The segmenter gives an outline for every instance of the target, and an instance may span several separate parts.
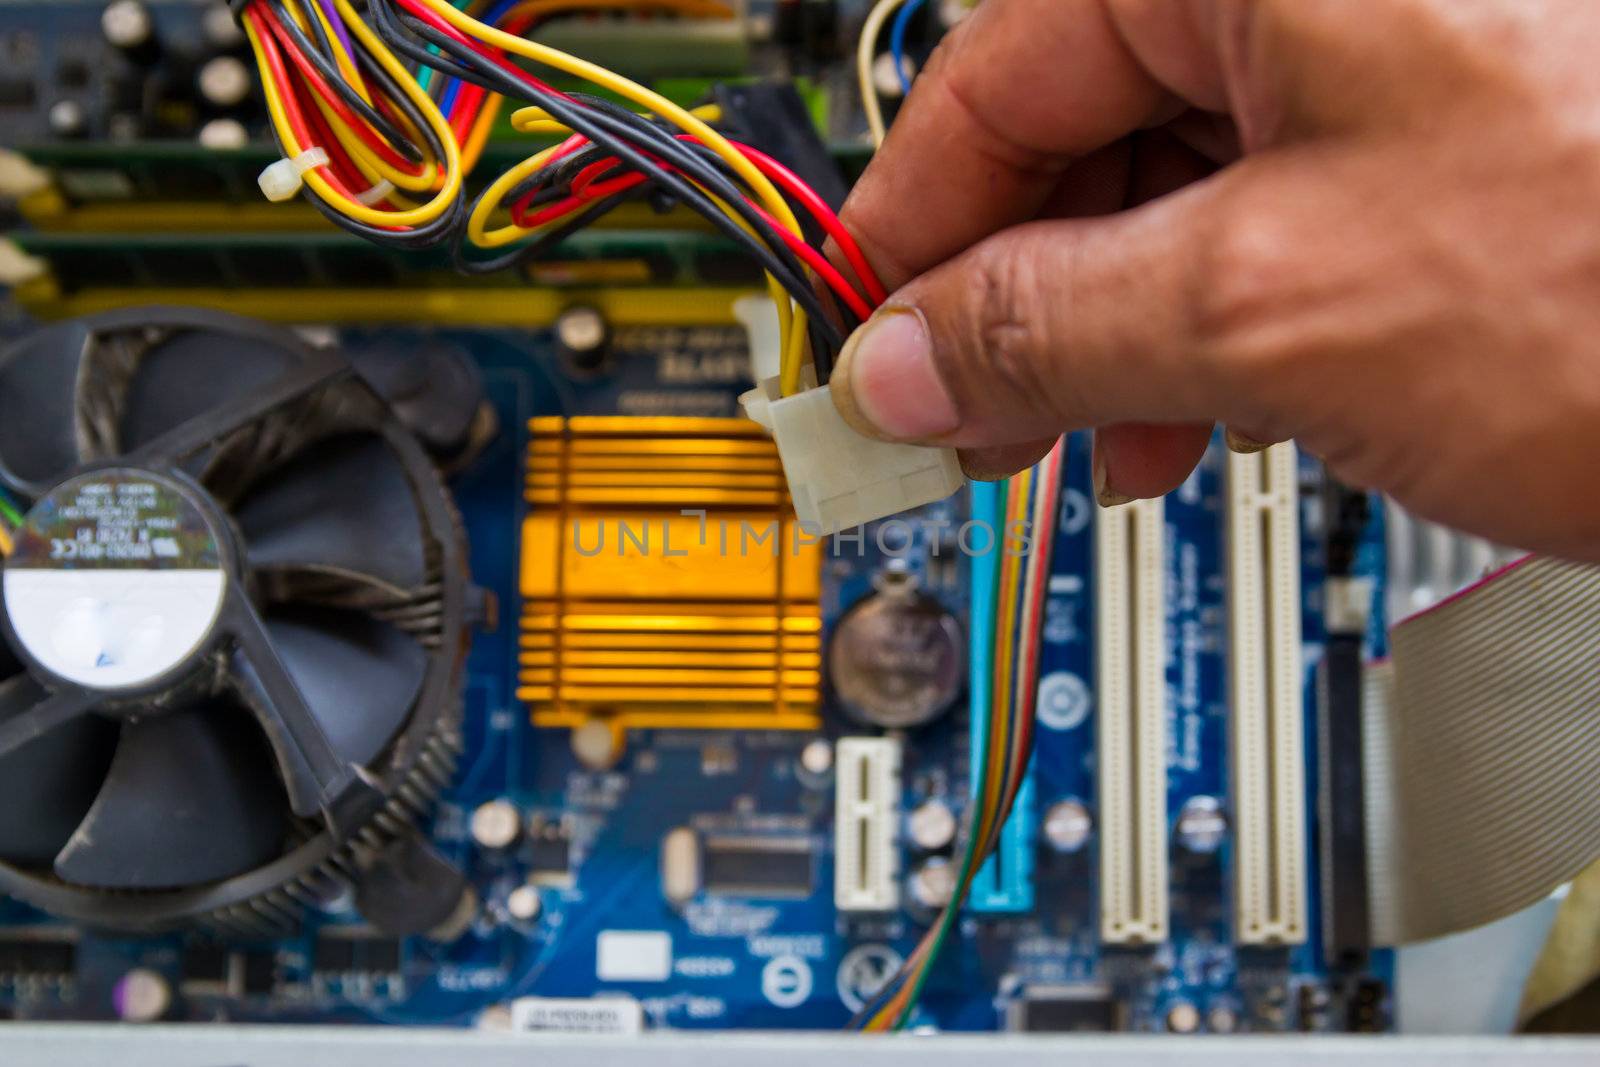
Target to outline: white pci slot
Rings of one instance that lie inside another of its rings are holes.
[[[1239,943],[1257,945],[1299,944],[1308,937],[1304,726],[1297,455],[1292,443],[1284,443],[1255,454],[1229,454],[1227,513],[1228,592],[1235,875],[1235,937]]]
[[[839,739],[836,748],[835,906],[840,912],[877,912],[895,910],[899,905],[899,861],[896,838],[901,809],[901,742],[897,739],[850,737]]]
[[[1158,944],[1168,937],[1167,718],[1165,607],[1165,508],[1161,498],[1096,510],[1097,711],[1102,941],[1108,944]]]

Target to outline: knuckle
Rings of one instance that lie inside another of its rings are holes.
[[[1047,275],[1026,242],[992,242],[978,247],[968,278],[967,297],[969,312],[965,348],[972,354],[967,371],[975,380],[970,384],[987,392],[996,392],[1009,398],[1035,403],[1048,394],[1048,377],[1042,365],[1048,350],[1048,322],[1041,291],[1041,279]]]
[[[1209,235],[1200,243],[1201,257],[1193,299],[1195,353],[1200,365],[1227,385],[1247,378],[1257,382],[1291,373],[1296,347],[1291,309],[1294,300],[1290,286],[1304,271],[1304,254],[1294,227],[1272,210],[1221,208],[1211,220]]]

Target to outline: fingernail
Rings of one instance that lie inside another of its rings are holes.
[[[1136,498],[1115,491],[1109,488],[1107,483],[1108,479],[1106,465],[1098,442],[1092,452],[1092,479],[1097,502],[1101,508],[1111,508],[1132,502]]]
[[[909,307],[887,307],[879,311],[849,338],[838,360],[833,377],[835,402],[846,420],[863,432],[896,441],[923,441],[957,430],[961,420],[953,399],[935,367],[929,329],[921,313]]]
[[[1232,452],[1243,454],[1254,454],[1265,450],[1271,446],[1239,432],[1231,428],[1225,428],[1225,443]]]

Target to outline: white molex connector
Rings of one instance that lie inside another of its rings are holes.
[[[1158,498],[1098,509],[1096,521],[1096,710],[1098,785],[1100,816],[1101,938],[1106,944],[1145,945],[1165,942],[1169,927],[1169,867],[1167,841],[1167,711],[1165,601],[1166,563],[1164,501]]]
[[[842,419],[827,388],[818,388],[808,366],[803,379],[803,392],[783,398],[777,375],[781,343],[771,300],[751,297],[736,302],[734,310],[750,331],[753,372],[759,386],[740,397],[747,416],[764,427],[775,439],[798,519],[809,533],[821,537],[944,499],[963,487],[964,479],[955,450],[889,443],[860,435]]]
[[[899,859],[896,840],[901,810],[901,742],[891,738],[847,737],[839,740],[836,747],[835,790],[835,905],[840,912],[878,912],[895,910],[899,905]]]
[[[304,175],[311,170],[328,165],[330,161],[328,153],[320,147],[313,147],[292,158],[281,159],[267,166],[258,177],[258,184],[264,196],[270,201],[276,203],[289,201],[299,194],[304,184]]]
[[[1229,454],[1227,501],[1228,594],[1235,875],[1235,939],[1243,945],[1303,944],[1307,936],[1307,885],[1304,715],[1298,503],[1298,462],[1294,444],[1284,443],[1256,454]]]

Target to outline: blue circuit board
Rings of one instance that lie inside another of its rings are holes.
[[[248,960],[246,988],[204,991],[183,977],[195,934],[129,940],[75,930],[72,970],[49,980],[0,980],[0,1007],[23,1018],[115,1018],[123,976],[138,967],[166,976],[178,991],[177,1018],[477,1026],[516,998],[632,997],[651,1027],[838,1029],[915,944],[932,915],[915,907],[873,916],[840,915],[833,905],[833,787],[799,765],[807,733],[656,730],[634,733],[618,766],[596,773],[577,762],[565,731],[535,729],[516,696],[519,540],[529,419],[536,415],[662,413],[733,416],[744,382],[745,336],[733,327],[621,329],[610,372],[568,373],[547,332],[346,330],[338,338],[346,346],[453,343],[477,361],[500,419],[500,437],[451,485],[466,523],[476,583],[496,595],[499,623],[476,637],[467,674],[465,755],[433,828],[439,846],[468,872],[484,907],[472,929],[449,945],[410,938],[377,968],[329,972],[319,966],[319,940],[360,920],[340,900],[308,915],[305,933],[289,940],[224,946]],[[1313,899],[1311,940],[1292,949],[1239,949],[1232,944],[1228,846],[1204,855],[1173,849],[1170,940],[1154,949],[1107,949],[1099,943],[1094,848],[1057,853],[1037,841],[1043,814],[1059,801],[1079,800],[1092,812],[1095,798],[1093,512],[1086,439],[1070,439],[1044,634],[1038,743],[1033,785],[1018,814],[1028,900],[968,912],[930,980],[915,1023],[944,1030],[991,1030],[1005,1026],[1008,1005],[1041,989],[1088,990],[1114,1007],[1119,1029],[1165,1030],[1177,1004],[1245,1030],[1344,1029],[1342,1013],[1327,1006],[1354,980],[1388,998],[1393,962],[1382,951],[1337,967],[1324,958]],[[1194,798],[1228,798],[1221,448],[1213,447],[1196,474],[1167,501],[1169,819]],[[703,893],[681,905],[661,892],[661,841],[672,828],[689,825],[802,839],[816,859],[809,892],[779,898]],[[479,804],[502,799],[566,832],[568,879],[541,884],[537,920],[511,919],[505,902],[529,877],[526,854],[476,849],[468,820]],[[966,709],[905,735],[904,812],[934,797],[960,812],[969,787]],[[910,537],[891,554],[958,619],[968,615],[967,565],[944,535],[967,514],[962,495],[910,518]],[[1307,745],[1314,750],[1315,670],[1322,646],[1321,467],[1302,460]],[[827,627],[870,591],[886,553],[871,532],[826,554],[822,606]],[[596,946],[620,936],[633,948],[667,953],[637,978],[602,980]],[[1375,517],[1357,552],[1357,572],[1381,583],[1382,532]],[[0,901],[0,927],[48,928],[52,920]],[[825,707],[826,735],[864,732]],[[1316,761],[1307,754],[1308,811],[1315,820]],[[926,859],[906,850],[907,871]]]

